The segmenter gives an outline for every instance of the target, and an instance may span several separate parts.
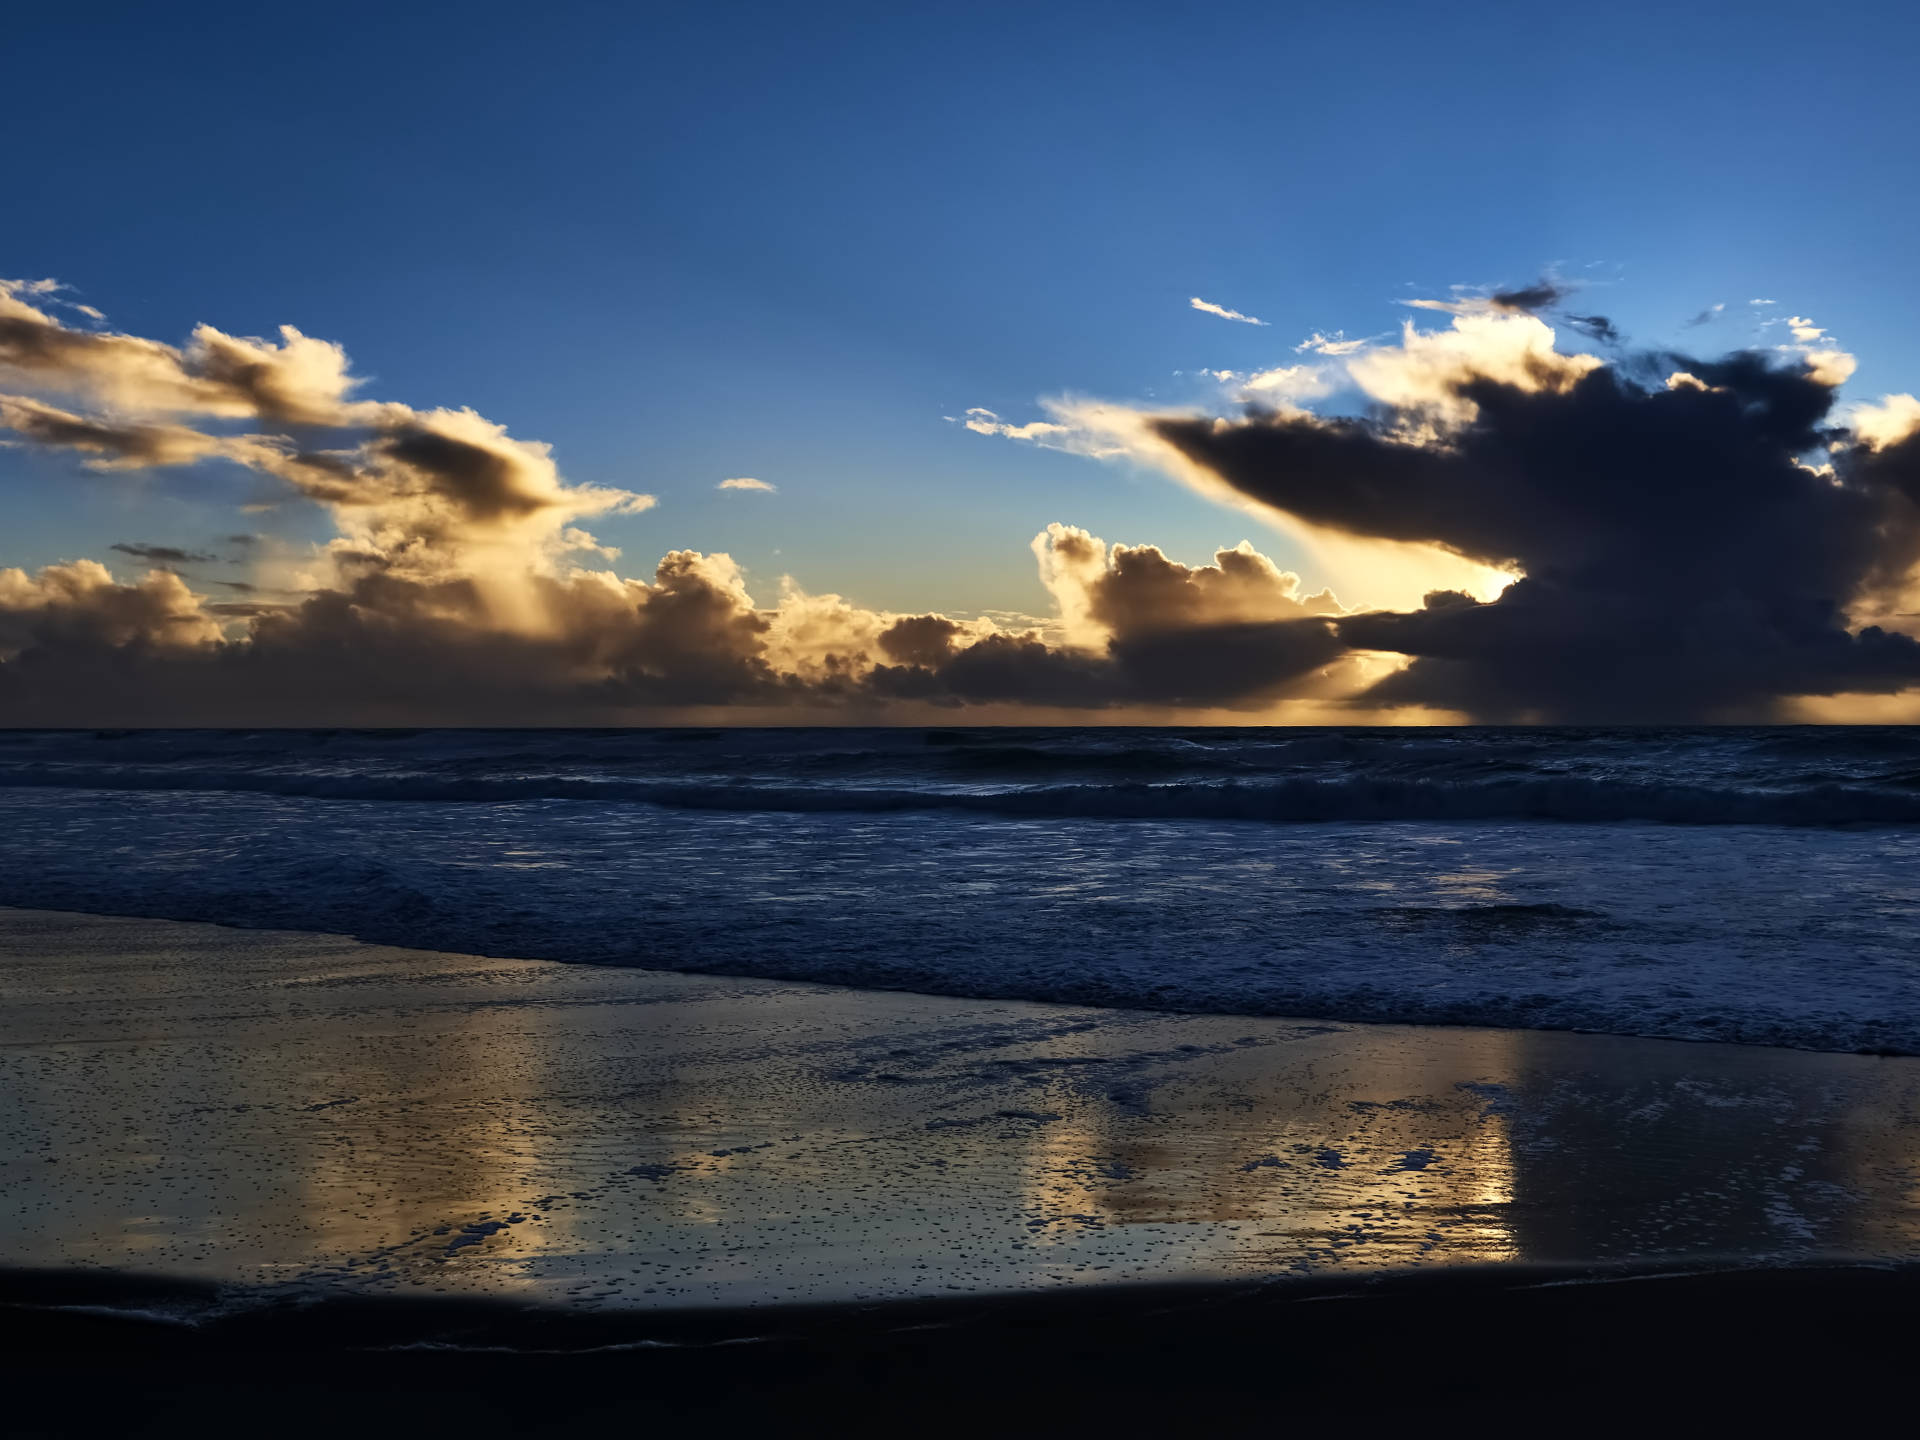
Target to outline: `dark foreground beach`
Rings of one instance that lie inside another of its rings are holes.
[[[1920,1068],[1916,1060],[1539,1032],[1346,1025],[966,1000],[389,949],[323,936],[11,910],[0,914],[0,1297],[16,1418],[29,1434],[451,1429],[487,1434],[708,1419],[719,1429],[773,1420],[795,1429],[1118,1426],[1230,1416],[1480,1415],[1488,1407],[1551,1396],[1577,1411],[1682,1405],[1727,1411],[1814,1397],[1839,1414],[1897,1387],[1906,1319],[1920,1293]]]
[[[1305,1421],[1368,1433],[1387,1421],[1441,1433],[1512,1426],[1581,1433],[1799,1419],[1846,1432],[1910,1408],[1910,1319],[1920,1301],[1920,1270],[1887,1266],[1675,1270],[1514,1266],[1258,1283],[1122,1287],[883,1304],[595,1314],[481,1302],[313,1299],[183,1325],[136,1313],[142,1304],[218,1303],[227,1297],[113,1276],[6,1274],[0,1320],[12,1435],[30,1436],[651,1433],[695,1425],[704,1433],[1176,1433],[1227,1422],[1279,1429]]]

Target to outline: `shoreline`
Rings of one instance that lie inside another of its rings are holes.
[[[369,937],[348,929],[332,930],[243,919],[206,919],[198,912],[178,915],[110,908],[71,909],[61,905],[0,901],[0,915],[63,915],[77,919],[188,927],[266,936],[304,935],[329,944],[345,942],[372,950],[425,954],[459,954],[482,962],[567,966],[661,977],[671,976],[853,994],[895,995],[935,1002],[988,1006],[1029,1006],[1054,1009],[1323,1026],[1345,1029],[1516,1033],[1880,1059],[1920,1060],[1920,1046],[1909,1048],[1879,1042],[1845,1046],[1696,1034],[1598,1028],[1589,1026],[1521,1023],[1522,1009],[1516,1009],[1514,1024],[1496,1024],[1484,1018],[1486,1006],[1474,1005],[1471,1020],[1424,1014],[1416,1018],[1354,1016],[1344,1004],[1317,1010],[1311,1005],[1283,1012],[1190,1004],[1148,1005],[1127,996],[977,995],[962,987],[942,988],[877,977],[863,984],[846,979],[806,977],[749,967],[675,968],[580,956],[540,956],[489,947],[444,951],[398,939]]]
[[[489,1296],[599,1310],[855,1301],[1505,1263],[1583,1264],[1708,1255],[1786,1264],[1842,1256],[1920,1257],[1920,1061],[1555,1032],[1339,1024],[999,1002],[393,949],[330,936],[0,910],[0,997],[9,1019],[0,1057],[0,1264],[123,1269],[317,1294]]]

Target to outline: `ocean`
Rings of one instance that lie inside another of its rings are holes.
[[[1559,1029],[1873,1053],[1920,1053],[1920,729],[1786,727],[1657,729],[947,729],[0,732],[0,905],[334,932],[372,941],[490,955],[765,977],[950,995],[1251,1015]]]

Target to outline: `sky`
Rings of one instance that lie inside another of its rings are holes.
[[[1471,718],[1905,718],[1907,506],[1899,396],[1920,387],[1910,316],[1915,15],[1879,5],[1353,6],[976,5],[333,5],[323,12],[193,4],[44,8],[9,24],[14,146],[0,228],[16,348],[0,351],[2,411],[0,721],[78,723],[744,718]],[[1713,538],[1720,600],[1679,593],[1672,581]],[[1539,524],[1493,527],[1422,502],[1440,490]],[[1378,451],[1428,468],[1349,504]],[[1575,499],[1555,492],[1599,435],[1620,442]],[[1746,350],[1795,385],[1705,367]],[[538,683],[495,686],[502,654]],[[1340,451],[1304,462],[1301,426]],[[1649,636],[1695,636],[1656,664]],[[1443,625],[1429,592],[1472,602]],[[1208,448],[1215,419],[1248,443]]]

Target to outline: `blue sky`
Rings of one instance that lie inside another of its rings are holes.
[[[1910,330],[1915,13],[1888,6],[1674,6],[876,5],[213,6],[40,8],[8,30],[13,141],[0,275],[60,277],[124,331],[178,343],[197,322],[252,336],[286,323],[345,345],[371,393],[420,406],[470,406],[521,436],[549,441],[568,479],[654,493],[655,509],[595,522],[636,574],[667,549],[729,550],[761,589],[780,574],[894,609],[1045,608],[1027,539],[1055,519],[1194,562],[1246,536],[1283,563],[1302,563],[1289,541],[1152,474],[976,435],[944,419],[977,405],[1023,422],[1046,395],[1179,400],[1179,370],[1276,366],[1312,330],[1372,334],[1400,323],[1399,300],[1461,284],[1518,285],[1555,266],[1640,343],[1742,344],[1752,296],[1816,318],[1860,359],[1859,397],[1920,382]],[[225,531],[261,481],[233,469],[93,475],[66,456],[0,451],[0,564],[38,565],[131,541],[196,547]],[[295,538],[325,539],[327,517],[307,507],[268,520]],[[1267,320],[1252,328],[1191,310],[1193,294]],[[719,479],[746,474],[777,484],[777,495],[715,492]],[[1727,301],[1716,325],[1682,333],[1688,316]]]

